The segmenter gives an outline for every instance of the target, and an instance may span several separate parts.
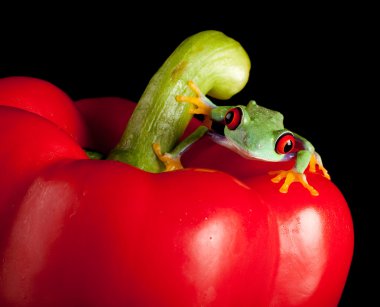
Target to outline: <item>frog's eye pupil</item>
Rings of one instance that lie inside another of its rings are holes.
[[[276,143],[276,147],[275,148],[277,153],[280,154],[285,154],[290,152],[294,149],[295,145],[295,140],[294,136],[290,133],[285,133],[280,136]]]
[[[231,109],[226,113],[224,121],[226,126],[231,130],[235,130],[240,124],[242,119],[242,111],[240,107],[236,107]]]

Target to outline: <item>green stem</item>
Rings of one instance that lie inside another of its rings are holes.
[[[152,148],[152,143],[159,143],[163,152],[169,152],[174,148],[187,126],[192,116],[189,112],[190,105],[186,103],[178,103],[175,98],[178,95],[194,96],[188,85],[189,80],[194,81],[203,93],[218,99],[228,99],[242,89],[247,83],[251,65],[249,57],[243,48],[238,42],[218,31],[210,30],[200,32],[184,40],[173,52],[152,78],[139,101],[132,115],[119,143],[107,158],[124,162],[150,172],[162,172],[165,168],[156,156]]]

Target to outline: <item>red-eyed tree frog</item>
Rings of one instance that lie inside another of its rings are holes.
[[[231,106],[217,106],[208,97],[223,100],[229,99],[243,88],[248,81],[251,65],[249,57],[241,44],[219,31],[207,30],[195,34],[184,40],[168,58],[151,79],[140,99],[117,146],[108,154],[108,159],[117,160],[154,173],[182,168],[180,159],[185,150],[207,133],[218,143],[231,149],[248,158],[269,161],[282,161],[295,159],[295,166],[290,170],[273,172],[276,176],[271,180],[278,182],[285,179],[279,191],[286,193],[291,183],[298,181],[313,195],[319,194],[307,181],[304,172],[309,165],[311,171],[315,173],[317,165],[325,177],[329,176],[313,146],[304,138],[284,128],[282,114],[260,106],[252,100],[247,105]],[[204,114],[205,123],[178,144],[193,114]]]
[[[328,172],[323,166],[321,158],[309,141],[299,135],[284,128],[283,121],[284,117],[281,113],[258,105],[254,100],[249,101],[247,105],[227,106],[217,106],[201,92],[194,82],[189,81],[189,85],[196,96],[176,96],[177,102],[187,102],[194,106],[189,110],[193,114],[201,114],[205,116],[204,125],[199,127],[169,153],[161,153],[160,147],[158,143],[153,144],[153,148],[157,156],[166,165],[166,172],[182,168],[180,160],[182,154],[196,141],[208,133],[215,142],[232,150],[249,159],[256,159],[277,162],[295,159],[294,167],[289,170],[284,170],[269,172],[276,176],[271,180],[277,184],[283,179],[285,179],[279,191],[286,194],[289,187],[293,182],[300,182],[314,196],[318,196],[318,191],[308,183],[304,171],[309,167],[310,172],[316,172],[317,165],[325,177],[330,179]]]

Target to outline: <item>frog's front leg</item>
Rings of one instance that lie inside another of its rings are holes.
[[[328,173],[327,169],[323,166],[322,160],[320,156],[317,152],[314,152],[314,153],[311,157],[309,165],[309,171],[313,173],[316,173],[317,171],[316,166],[318,166],[319,170],[321,170],[324,177],[330,180],[331,179],[329,174]]]
[[[294,182],[300,182],[303,186],[305,188],[309,191],[311,195],[315,196],[319,196],[319,192],[312,186],[307,182],[306,175],[303,173],[299,173],[297,172],[293,169],[289,170],[287,170],[273,171],[269,172],[270,175],[278,175],[273,178],[272,177],[272,182],[277,183],[279,183],[281,180],[285,178],[284,182],[279,190],[282,193],[287,193],[290,185]]]
[[[199,126],[198,128],[183,140],[170,152],[166,153],[162,153],[161,150],[160,144],[156,143],[153,144],[153,149],[155,153],[159,160],[163,162],[165,166],[165,171],[171,171],[180,169],[184,169],[181,162],[181,157],[186,150],[193,144],[207,133],[208,129],[206,126]]]
[[[203,124],[209,129],[211,129],[212,122],[211,117],[211,111],[215,106],[201,91],[198,87],[191,79],[188,83],[189,88],[195,93],[195,96],[189,96],[177,95],[176,98],[177,102],[185,102],[189,103],[194,107],[188,111],[192,114],[199,114],[204,116]]]
[[[272,182],[278,183],[285,178],[284,182],[279,190],[279,191],[283,193],[287,193],[290,185],[294,182],[298,182],[302,184],[311,194],[311,195],[315,196],[319,195],[318,191],[312,186],[308,183],[304,171],[307,167],[312,156],[311,152],[306,150],[302,150],[297,153],[296,163],[294,167],[290,170],[286,170],[272,171],[268,173],[271,175],[276,175],[272,180]]]
[[[284,182],[279,191],[286,194],[290,185],[294,182],[299,182],[314,196],[318,196],[319,192],[312,186],[308,183],[305,173],[304,175],[305,170],[309,167],[309,171],[316,174],[316,165],[322,171],[324,178],[331,179],[326,169],[323,167],[321,158],[317,152],[316,154],[314,147],[308,140],[297,134],[294,134],[295,138],[301,149],[297,152],[295,164],[293,168],[289,170],[285,171],[283,170],[270,172],[271,175],[276,175],[272,180],[273,182],[278,183],[285,178]]]
[[[294,168],[284,171],[286,170],[274,171],[268,173],[271,175],[276,175],[272,180],[272,182],[278,183],[285,178],[285,180],[279,191],[283,193],[287,193],[290,185],[294,182],[299,182],[314,196],[318,196],[319,192],[312,186],[308,182],[306,176],[304,172],[308,165],[311,172],[316,172],[316,166],[317,164],[322,171],[325,178],[330,179],[326,169],[322,165],[320,157],[316,152],[307,150],[302,150],[297,153],[296,162]]]
[[[156,143],[153,144],[153,149],[157,157],[161,161],[165,164],[165,171],[169,171],[176,170],[184,168],[183,167],[180,160],[183,153],[194,143],[206,134],[211,127],[212,123],[211,116],[211,111],[215,106],[201,91],[194,82],[190,80],[188,83],[189,88],[195,93],[195,96],[188,96],[178,95],[175,97],[177,102],[185,102],[189,103],[194,107],[190,109],[189,113],[194,114],[200,114],[205,116],[203,123],[205,125],[199,127],[192,133],[179,143],[171,152],[163,153],[161,151],[160,144]]]

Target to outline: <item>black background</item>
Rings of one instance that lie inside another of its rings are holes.
[[[279,10],[274,14],[272,10],[251,12],[247,14],[227,12],[222,14],[212,13],[200,13],[197,7],[189,7],[164,14],[158,13],[149,15],[146,10],[131,10],[116,7],[100,8],[94,12],[92,7],[80,12],[71,7],[69,15],[61,6],[47,12],[31,13],[26,10],[21,14],[17,11],[1,26],[0,63],[0,77],[15,75],[26,75],[42,78],[51,82],[65,91],[75,100],[88,97],[118,96],[137,101],[151,77],[182,40],[197,32],[210,29],[219,30],[240,42],[251,58],[252,68],[249,82],[242,92],[236,95],[231,103],[245,104],[250,99],[254,99],[262,105],[279,111],[284,114],[286,127],[308,138],[320,153],[333,181],[340,189],[347,200],[353,217],[355,232],[355,251],[352,265],[340,306],[363,306],[364,302],[369,301],[372,294],[366,285],[371,263],[369,259],[370,229],[367,220],[368,208],[356,202],[352,156],[353,138],[351,132],[354,113],[349,107],[357,85],[352,81],[355,69],[361,64],[353,47],[360,44],[359,21],[341,8],[329,9],[308,8],[286,12]]]

